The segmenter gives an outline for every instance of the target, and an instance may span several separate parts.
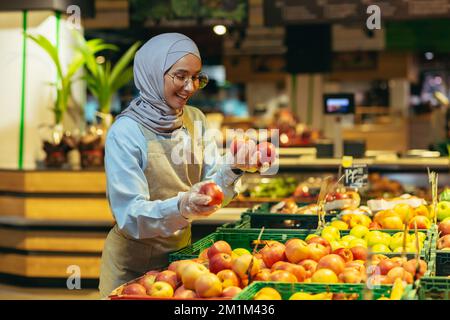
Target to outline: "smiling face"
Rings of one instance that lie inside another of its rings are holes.
[[[190,78],[199,74],[202,66],[200,59],[192,54],[187,54],[176,62],[166,73],[164,76],[164,94],[167,105],[174,109],[182,109],[186,104],[188,99],[195,93],[196,89],[192,81],[188,81],[187,85],[183,86],[178,86],[174,83],[180,82],[176,80],[185,77]]]

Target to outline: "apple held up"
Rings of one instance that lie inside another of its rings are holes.
[[[207,204],[210,206],[218,205],[222,205],[222,203],[224,199],[224,195],[222,189],[218,185],[213,182],[209,182],[204,184],[200,187],[199,192],[201,194],[207,195],[211,197],[211,201]]]

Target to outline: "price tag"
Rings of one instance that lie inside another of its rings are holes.
[[[368,167],[365,163],[360,165],[356,165],[344,168],[344,186],[349,187],[357,188],[361,188],[368,184]]]

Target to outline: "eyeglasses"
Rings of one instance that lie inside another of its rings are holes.
[[[177,74],[172,75],[168,73],[166,74],[171,77],[175,86],[180,88],[188,85],[189,80],[191,80],[195,89],[203,89],[207,84],[209,80],[207,75],[204,73],[199,73],[198,75],[192,76]]]

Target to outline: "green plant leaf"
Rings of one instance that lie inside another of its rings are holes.
[[[33,41],[43,49],[45,50],[50,57],[54,63],[57,70],[58,76],[62,78],[63,76],[60,60],[59,58],[57,49],[48,39],[41,35],[37,35],[35,36],[30,34],[26,34],[27,37]]]
[[[141,43],[137,42],[133,44],[119,60],[112,70],[111,77],[109,78],[109,82],[111,86],[116,82],[118,78],[127,67],[134,57],[135,53],[139,47]]]

